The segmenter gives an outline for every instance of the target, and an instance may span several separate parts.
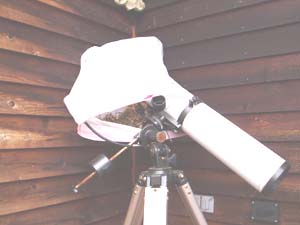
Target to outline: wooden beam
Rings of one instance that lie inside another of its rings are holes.
[[[121,224],[123,223],[125,219],[125,215],[124,214],[120,214],[110,218],[106,218],[103,220],[98,221],[91,223],[85,225],[112,225]]]
[[[53,223],[55,222],[60,225],[60,221],[71,220],[79,220],[83,223],[80,224],[86,224],[109,217],[119,215],[120,211],[124,211],[124,208],[126,208],[129,198],[128,192],[113,192],[113,193],[104,195],[94,196],[87,198],[79,200],[72,201],[64,203],[22,212],[10,214],[10,215],[0,217],[2,224],[7,225],[11,224],[18,225],[32,225],[32,223],[40,224]]]
[[[0,157],[2,161],[0,165],[0,169],[3,173],[0,173],[0,183],[19,181],[67,175],[83,173],[88,173],[92,169],[89,164],[90,161],[100,154],[104,154],[108,157],[114,154],[113,147],[107,144],[100,145],[96,147],[86,147],[62,148],[46,149],[48,148],[40,149],[20,149],[14,150],[12,149],[0,151]],[[113,170],[129,170],[130,164],[130,153],[121,155],[120,159],[114,160]]]
[[[66,89],[70,89],[72,86],[79,72],[80,67],[76,65],[61,62],[42,58],[25,54],[21,54],[1,49],[0,52],[0,80],[3,81],[15,83],[26,84],[36,86],[48,87]]]
[[[298,80],[283,81],[277,82],[256,84],[222,88],[193,91],[193,93],[217,111],[224,114],[233,114],[267,112],[300,111],[300,99],[296,96],[300,96],[300,79]]]
[[[77,135],[76,128],[76,123],[72,119],[62,118],[31,117],[17,116],[4,116],[4,115],[0,117],[0,145],[2,150],[6,149],[23,148],[37,148],[60,147],[71,147],[91,145],[95,145],[95,142],[89,141]]]
[[[89,161],[99,154],[105,150],[104,148],[87,147],[83,150],[82,148],[68,148],[46,149],[38,149],[16,150],[4,150],[0,151],[0,157],[3,161],[0,165],[0,169],[3,173],[0,173],[0,183],[18,181],[36,179],[41,178],[58,176],[76,174],[90,171],[88,164]]]
[[[190,0],[188,1],[178,1],[178,3],[174,4],[151,11],[145,13],[142,18],[138,21],[137,28],[138,32],[142,32],[164,27],[169,25],[174,24],[212,15],[229,11],[235,10],[239,8],[259,4],[270,1],[271,0],[253,0],[247,1],[229,0],[221,2],[217,0],[204,0],[200,1],[196,0]]]
[[[164,47],[168,47],[182,45],[211,39],[240,34],[246,32],[265,29],[299,22],[300,18],[297,16],[300,8],[300,2],[293,0],[288,0],[284,1],[275,1],[267,2],[264,4],[257,4],[250,7],[242,7],[238,9],[209,17],[196,19],[182,23],[178,23],[155,30],[151,30],[142,34],[144,36],[152,35],[157,37],[164,43]]]
[[[299,141],[300,135],[300,124],[297,123],[298,119],[296,119],[300,116],[300,112],[291,112],[287,113],[269,113],[241,115],[236,115],[228,116],[228,118],[244,130],[257,138],[262,141],[269,141],[267,142],[276,141]]]
[[[39,29],[9,20],[4,19],[0,19],[0,25],[1,29],[0,38],[0,48],[16,52],[27,54],[69,63],[74,64],[79,64],[81,54],[88,48],[92,46],[92,44],[71,38],[54,33]]]
[[[39,208],[85,198],[89,196],[96,195],[105,194],[127,189],[130,183],[129,174],[124,172],[121,176],[119,172],[118,174],[107,176],[102,178],[102,184],[95,186],[91,184],[87,187],[91,189],[88,192],[83,189],[77,193],[72,192],[73,187],[84,175],[84,174],[72,176],[66,176],[42,179],[18,182],[18,183],[13,182],[9,183],[0,184],[1,196],[1,204],[0,215],[5,215]]]
[[[108,27],[130,34],[130,31],[128,18],[121,14],[116,10],[104,4],[102,4],[96,0],[86,0],[83,2],[80,0],[35,0],[43,3],[64,11],[87,19],[97,23],[102,24]]]
[[[205,66],[195,67],[170,71],[170,74],[173,78],[187,89],[192,90],[204,89],[230,86],[268,82],[289,80],[300,79],[300,54],[292,54],[269,57],[247,60],[230,63],[216,64]]]
[[[63,102],[63,98],[67,95],[67,91],[63,90],[57,90],[37,87],[27,86],[17,84],[1,83],[0,81],[0,99],[1,105],[0,114],[8,114],[13,115],[13,114],[49,116],[63,116],[68,117],[69,115]]]
[[[79,219],[73,219],[69,220],[65,220],[59,221],[59,224],[62,225],[82,225],[82,221]],[[44,223],[44,225],[58,225],[58,222],[57,221],[55,222]]]
[[[189,216],[185,215],[177,215],[170,213],[169,212],[168,219],[168,224],[177,225],[191,225],[192,222]],[[227,224],[215,222],[211,220],[209,220],[207,221],[209,225],[234,225],[232,224]],[[183,203],[182,205],[179,207],[183,207]]]
[[[1,17],[46,30],[57,33],[77,39],[96,44],[100,45],[105,42],[122,38],[128,37],[128,34],[123,33],[104,26],[98,23],[84,19],[74,15],[39,2],[31,0],[27,1],[9,0],[11,1],[0,0],[0,11]],[[63,23],[60,21],[64,21]]]
[[[294,47],[298,45],[298,41],[300,38],[300,23],[296,23],[290,25],[278,27],[257,32],[244,33],[240,35],[236,35],[223,38],[200,42],[166,49],[165,54],[165,61],[168,68],[172,70],[205,65],[229,62],[239,61],[256,58],[270,56],[295,53],[300,51],[300,48]]]
[[[85,221],[84,219],[85,224],[88,224],[96,222],[103,220],[105,220],[114,216],[118,216],[121,214],[125,214],[127,210],[129,203],[131,195],[132,194],[127,191],[122,191],[118,192],[117,192],[113,195],[107,195],[102,198],[99,198],[95,201],[90,203],[88,210],[85,214]],[[129,178],[128,181],[130,180]]]

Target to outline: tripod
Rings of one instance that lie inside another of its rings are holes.
[[[192,189],[182,171],[178,170],[173,170],[170,165],[174,155],[169,158],[170,148],[165,143],[151,143],[150,150],[153,160],[153,166],[146,171],[143,171],[140,175],[134,189],[124,223],[124,225],[141,225],[143,218],[145,219],[143,225],[167,225],[167,205],[168,195],[167,197],[168,190],[167,188],[168,184],[175,184],[178,192],[186,210],[191,218],[194,225],[207,225],[207,223],[195,200]]]

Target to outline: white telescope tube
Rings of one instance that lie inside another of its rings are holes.
[[[273,189],[274,184],[283,174],[287,170],[289,166],[285,160],[244,131],[204,103],[203,102],[194,106],[186,115],[182,123],[182,130],[194,140],[201,145],[216,157],[260,192],[269,189]]]

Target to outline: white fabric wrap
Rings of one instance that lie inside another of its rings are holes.
[[[149,99],[153,96],[162,95],[166,98],[167,108],[174,115],[179,116],[182,110],[187,104],[192,95],[172,79],[169,75],[163,60],[163,49],[162,44],[156,37],[138,37],[140,38],[127,39],[109,43],[99,47],[92,47],[85,51],[81,57],[81,67],[80,72],[70,92],[64,99],[65,104],[76,122],[79,126],[78,133],[86,138],[95,139],[95,137],[90,138],[82,124],[86,121],[91,120],[97,115],[113,111],[126,106]],[[83,129],[86,132],[80,133]],[[118,136],[113,138],[117,140]]]

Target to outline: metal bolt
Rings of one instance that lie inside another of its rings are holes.
[[[184,178],[184,175],[181,173],[179,173],[178,176],[178,178]]]

